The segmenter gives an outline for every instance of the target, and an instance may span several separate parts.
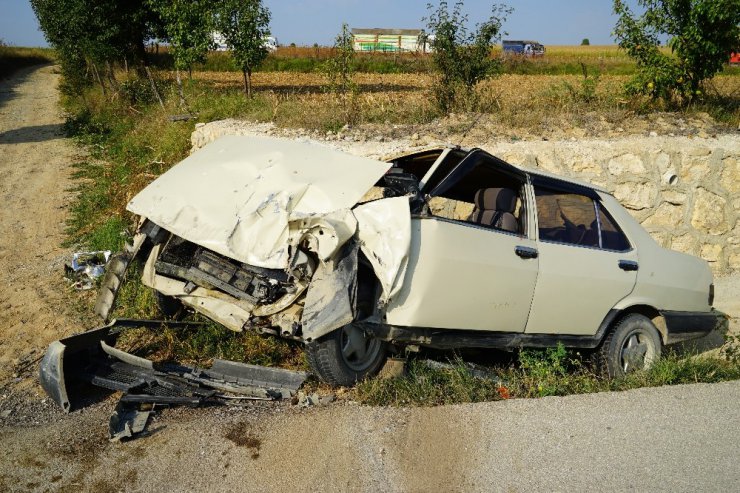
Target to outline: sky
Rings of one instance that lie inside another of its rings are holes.
[[[262,0],[272,13],[271,31],[281,44],[295,43],[299,45],[330,45],[345,21],[350,27],[377,28],[423,28],[422,18],[427,14],[426,6],[429,0]],[[616,19],[612,13],[612,0],[508,0],[507,4],[515,9],[503,26],[508,39],[534,39],[546,45],[580,44],[582,38],[588,38],[592,44],[614,44],[611,34]],[[28,0],[0,0],[0,38],[7,44],[18,46],[47,46]],[[490,13],[492,2],[488,0],[465,0],[465,9],[472,22],[484,21]],[[634,5],[637,0],[627,0],[628,4]]]

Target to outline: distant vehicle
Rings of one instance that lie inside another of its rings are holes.
[[[433,39],[433,35],[422,36],[423,31],[419,29],[384,29],[374,28],[370,29],[362,28],[353,28],[351,32],[353,39],[353,46],[355,51],[362,52],[416,52],[427,53],[431,51],[430,42]]]
[[[229,51],[230,49],[222,33],[218,32],[212,32],[212,38],[215,45],[215,51]],[[264,46],[268,51],[273,52],[277,50],[278,46],[278,39],[272,36],[264,38]]]
[[[264,46],[266,47],[268,51],[273,52],[277,50],[279,45],[278,42],[277,38],[273,37],[274,36],[270,36],[264,39]]]
[[[730,57],[729,63],[732,65],[740,65],[740,53],[732,53]]]
[[[545,48],[540,42],[529,40],[504,40],[502,44],[504,53],[510,55],[537,56],[543,56],[545,53]]]

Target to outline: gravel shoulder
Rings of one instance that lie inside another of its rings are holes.
[[[3,205],[0,209],[0,325],[0,382],[4,382],[15,373],[42,355],[48,343],[73,329],[76,321],[61,274],[64,262],[69,252],[60,246],[64,239],[66,207],[71,198],[71,163],[78,152],[70,141],[62,136],[63,119],[58,104],[57,86],[59,77],[51,66],[22,69],[11,79],[0,81],[0,195]]]
[[[8,491],[306,491],[464,491],[593,490],[740,491],[740,407],[740,382],[641,389],[627,392],[496,402],[433,408],[370,408],[342,401],[326,407],[303,409],[285,404],[257,404],[237,408],[171,409],[157,416],[149,427],[150,435],[128,443],[109,443],[106,426],[117,397],[100,395],[97,402],[66,416],[53,406],[36,384],[34,359],[41,356],[48,343],[81,328],[60,274],[69,252],[60,247],[70,195],[70,167],[78,151],[62,136],[56,89],[58,77],[51,66],[19,72],[12,80],[0,82],[0,196],[5,200],[0,212],[0,373],[0,491]],[[717,307],[733,315],[734,331],[740,314],[740,276],[717,279]]]

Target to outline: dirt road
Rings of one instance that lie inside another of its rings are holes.
[[[65,208],[70,196],[70,165],[76,152],[74,146],[62,136],[61,126],[63,122],[58,104],[57,82],[59,77],[51,66],[21,70],[11,79],[0,82],[0,196],[2,202],[0,216],[0,381],[5,381],[9,373],[40,356],[45,346],[73,326],[71,312],[66,307],[66,288],[60,276],[67,253],[60,245],[64,238]]]
[[[299,409],[286,404],[253,405],[246,408],[172,409],[157,417],[149,428],[152,434],[129,443],[108,443],[106,422],[116,403],[113,396],[66,416],[39,392],[33,373],[22,372],[20,384],[0,388],[0,491],[430,491],[626,490],[703,491],[735,491],[740,489],[740,382],[645,389],[624,392],[419,409],[368,408],[346,402],[315,409]],[[22,73],[0,87],[0,192],[4,200],[0,213],[0,370],[7,372],[8,363],[34,360],[49,341],[76,329],[73,311],[66,309],[61,267],[68,252],[60,248],[74,147],[60,136],[55,87],[57,77],[50,67]],[[718,283],[718,304],[738,310],[739,277]]]

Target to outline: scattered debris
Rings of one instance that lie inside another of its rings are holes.
[[[143,411],[139,410],[136,406],[121,400],[118,404],[114,413],[110,418],[109,427],[110,440],[116,442],[126,438],[131,438],[145,430],[151,411],[149,410]]]
[[[105,268],[111,255],[111,251],[95,251],[91,252],[80,252],[74,253],[71,263],[65,263],[65,277],[73,283],[73,287],[78,290],[88,290],[95,287],[95,281],[105,273]]]
[[[306,373],[215,359],[211,368],[205,369],[170,363],[160,364],[126,352],[114,347],[118,335],[123,329],[137,327],[157,327],[179,325],[202,325],[197,323],[120,319],[102,327],[57,341],[50,345],[41,363],[40,372],[41,385],[54,402],[68,413],[72,407],[72,400],[68,393],[72,383],[84,383],[107,390],[124,392],[115,413],[111,418],[110,427],[111,439],[131,438],[145,429],[150,409],[143,411],[140,406],[164,405],[169,406],[185,405],[195,407],[205,404],[222,404],[235,400],[276,400],[291,398],[307,377]]]
[[[299,391],[293,399],[292,404],[301,407],[309,407],[330,404],[336,400],[336,395],[332,393],[325,396],[321,396],[316,392],[309,394]]]

